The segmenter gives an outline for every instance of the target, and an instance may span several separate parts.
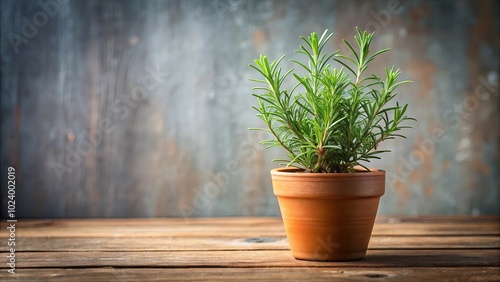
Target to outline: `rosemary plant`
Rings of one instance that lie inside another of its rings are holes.
[[[292,69],[283,74],[280,64],[284,57],[270,63],[264,54],[251,67],[262,75],[264,79],[250,79],[262,85],[251,89],[260,92],[252,94],[258,99],[258,106],[253,107],[268,128],[249,128],[253,130],[262,130],[272,134],[274,139],[261,141],[267,148],[275,146],[284,148],[288,154],[288,160],[276,160],[286,164],[304,168],[306,172],[323,173],[335,173],[356,172],[354,167],[358,165],[368,170],[361,162],[368,162],[373,159],[379,159],[379,154],[390,151],[377,149],[380,142],[397,137],[407,138],[398,133],[401,129],[411,128],[403,122],[414,119],[406,116],[407,104],[401,106],[397,103],[391,106],[389,102],[397,95],[396,87],[411,81],[397,81],[400,71],[394,68],[386,69],[384,79],[373,74],[365,75],[368,64],[377,56],[390,50],[386,48],[370,55],[370,46],[374,33],[361,32],[357,27],[357,34],[354,38],[356,42],[356,48],[344,40],[351,54],[348,56],[336,51],[330,55],[322,51],[333,34],[327,35],[327,29],[320,38],[313,32],[308,38],[300,37],[305,43],[297,52],[305,56],[307,63],[291,60],[307,73],[298,74]],[[283,82],[291,73],[297,82],[291,91],[282,88]],[[333,60],[340,64],[338,68],[332,66]]]

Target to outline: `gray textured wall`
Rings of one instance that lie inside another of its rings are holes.
[[[410,113],[419,120],[414,130],[406,132],[408,139],[385,143],[384,147],[394,150],[381,161],[370,165],[387,170],[387,190],[379,209],[379,214],[499,214],[499,206],[499,6],[499,1],[235,1],[224,0],[204,1],[66,1],[42,0],[43,7],[35,1],[1,1],[1,143],[2,205],[5,206],[7,166],[17,167],[17,217],[89,217],[279,215],[279,210],[272,192],[269,170],[277,165],[269,161],[283,153],[277,149],[265,150],[256,142],[265,137],[260,133],[247,131],[248,127],[262,125],[250,107],[256,103],[251,95],[249,78],[256,75],[247,65],[262,52],[275,59],[286,53],[293,59],[301,35],[328,29],[336,34],[328,49],[338,48],[342,38],[352,39],[355,26],[377,31],[374,48],[392,47],[393,51],[374,63],[374,67],[397,66],[403,70],[403,78],[416,82],[401,88],[399,101],[411,103]]]

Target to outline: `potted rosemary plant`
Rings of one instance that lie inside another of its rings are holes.
[[[283,72],[279,64],[285,56],[270,63],[264,54],[251,67],[260,73],[262,79],[250,79],[262,85],[252,88],[258,92],[253,94],[258,99],[257,114],[266,124],[268,128],[250,128],[268,132],[275,138],[260,142],[268,147],[282,147],[287,153],[288,159],[279,161],[286,166],[271,171],[274,194],[277,196],[292,254],[298,259],[321,261],[336,261],[360,259],[365,257],[380,199],[385,190],[385,171],[366,168],[366,163],[373,159],[378,159],[380,154],[388,151],[377,148],[380,142],[397,137],[405,137],[398,132],[409,127],[405,122],[414,119],[406,116],[407,104],[393,103],[397,87],[410,81],[397,81],[400,71],[393,67],[385,70],[385,78],[365,73],[370,62],[389,48],[370,54],[370,44],[374,34],[357,30],[355,45],[344,40],[350,55],[342,54],[338,51],[328,54],[322,50],[333,34],[328,35],[326,30],[320,38],[315,32],[307,38],[300,37],[305,43],[297,52],[304,55],[305,61],[291,60],[305,73],[301,74],[291,70]],[[292,75],[297,83],[290,92],[283,88],[283,82]]]

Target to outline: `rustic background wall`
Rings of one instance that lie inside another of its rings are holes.
[[[262,52],[275,59],[286,53],[289,59],[297,56],[291,52],[300,44],[299,36],[328,29],[336,34],[329,50],[338,49],[342,38],[352,39],[355,26],[377,32],[374,48],[390,47],[394,50],[375,61],[375,67],[396,66],[403,70],[403,78],[416,82],[400,89],[400,101],[411,103],[410,114],[417,118],[416,130],[407,132],[408,139],[383,144],[394,151],[372,165],[387,170],[387,190],[379,210],[380,214],[499,214],[499,57],[499,1],[247,1],[237,0],[127,1],[9,0],[1,2],[1,142],[2,206],[6,206],[6,168],[12,164],[17,170],[17,217],[127,217],[279,215],[278,205],[272,192],[269,170],[277,165],[269,161],[283,153],[278,149],[265,150],[257,143],[264,135],[246,129],[261,124],[250,107],[256,103],[251,95],[249,78],[256,75],[247,65]],[[6,217],[6,207],[0,211]]]

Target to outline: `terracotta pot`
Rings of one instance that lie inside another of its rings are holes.
[[[372,170],[368,172],[346,173],[305,173],[299,168],[279,168],[271,170],[274,194],[277,196],[287,236],[293,256],[297,259],[319,261],[341,261],[361,259],[365,256],[376,215],[380,198],[385,192],[385,171],[379,170]]]

